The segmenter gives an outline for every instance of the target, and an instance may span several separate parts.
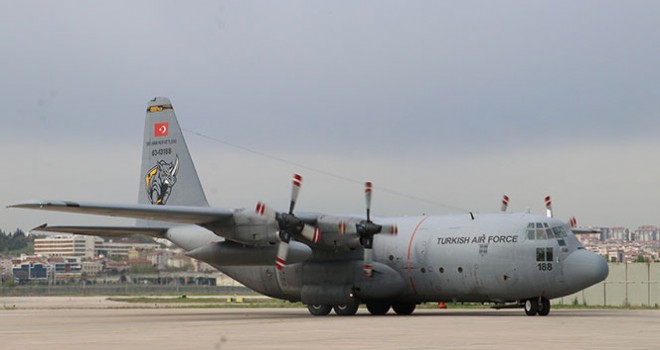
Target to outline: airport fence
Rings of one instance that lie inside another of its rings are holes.
[[[591,306],[615,306],[648,307],[660,307],[660,264],[656,263],[609,263],[609,273],[608,278],[604,281],[575,294],[553,300],[553,302],[561,304],[575,304]]]
[[[195,295],[222,295],[245,294],[252,292],[243,286],[218,286],[196,285],[150,285],[123,283],[121,284],[100,284],[86,285],[82,284],[60,285],[23,285],[8,287],[0,287],[0,296],[80,296],[103,295],[184,295],[188,294]]]

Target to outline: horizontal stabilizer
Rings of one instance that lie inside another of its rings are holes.
[[[229,210],[206,207],[164,206],[159,205],[133,204],[129,205],[123,204],[94,203],[86,202],[56,201],[40,200],[17,203],[8,207],[11,208],[19,208],[87,214],[161,221],[199,225],[233,220],[233,212]]]
[[[127,226],[123,227],[113,226],[48,226],[45,224],[31,230],[33,231],[42,232],[52,232],[73,234],[82,235],[87,235],[111,237],[123,237],[138,234],[149,236],[156,238],[164,238],[168,228],[145,227]]]

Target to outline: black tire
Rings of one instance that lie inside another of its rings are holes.
[[[332,305],[330,305],[309,304],[307,306],[310,314],[316,316],[324,316],[329,314],[332,309]]]
[[[393,303],[392,305],[392,309],[394,310],[396,314],[401,315],[408,315],[412,314],[416,307],[416,303]]]
[[[349,305],[335,305],[333,308],[336,314],[342,316],[350,316],[355,315],[358,310],[359,306],[358,304],[353,304]]]
[[[385,315],[389,310],[391,306],[391,304],[387,302],[369,302],[371,303],[366,303],[367,308],[369,312],[373,315]]]
[[[535,316],[538,312],[538,299],[536,298],[532,298],[524,301],[524,308],[526,315],[531,316]]]
[[[549,313],[551,308],[550,301],[546,298],[541,298],[541,302],[538,309],[538,315],[541,316],[547,316]]]

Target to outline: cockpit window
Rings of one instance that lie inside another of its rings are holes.
[[[565,229],[561,226],[555,226],[557,227],[553,227],[552,230],[554,234],[557,238],[563,238],[567,237],[567,233]]]
[[[546,240],[547,238],[546,231],[543,229],[536,229],[536,239],[539,240]]]
[[[529,223],[526,232],[528,240],[540,240],[557,239],[561,241],[568,235],[567,229],[562,226],[558,226],[550,227],[548,223],[542,223],[538,222],[536,223]]]
[[[535,229],[535,224],[533,223],[529,223],[527,227],[526,234],[527,232],[527,239],[530,240],[534,240],[535,238],[535,232],[534,227]]]
[[[554,239],[555,237],[553,233],[552,229],[548,228],[546,228],[546,234],[549,240],[550,239]]]

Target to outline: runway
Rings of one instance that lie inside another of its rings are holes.
[[[616,348],[637,349],[656,349],[660,343],[660,310],[601,310],[587,309],[553,310],[549,317],[528,317],[520,310],[498,310],[434,309],[418,310],[411,316],[397,316],[393,314],[378,317],[369,315],[365,309],[360,309],[358,315],[350,317],[333,316],[319,317],[310,316],[305,309],[218,309],[124,308],[124,304],[107,301],[104,297],[76,298],[0,298],[4,307],[0,312],[0,348],[5,349],[219,349],[435,349],[441,348],[464,349],[542,349],[575,348],[604,349]]]

